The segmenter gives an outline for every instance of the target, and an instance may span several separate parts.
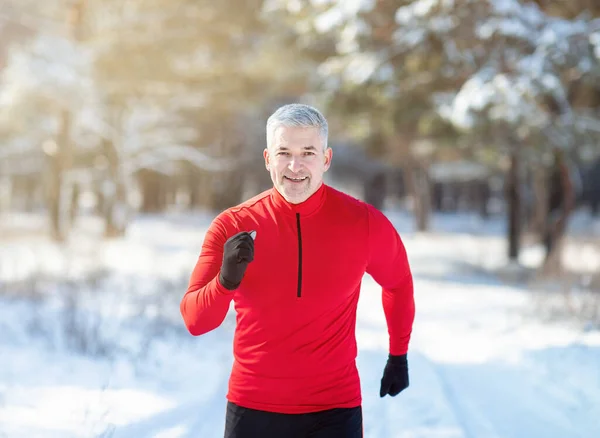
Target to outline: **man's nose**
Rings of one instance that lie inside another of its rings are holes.
[[[302,165],[301,160],[297,157],[293,157],[290,161],[288,166],[291,171],[295,173],[299,171],[302,167]]]

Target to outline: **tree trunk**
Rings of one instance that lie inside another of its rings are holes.
[[[27,212],[34,212],[36,205],[36,193],[39,188],[38,184],[37,179],[31,178],[27,178],[24,183],[24,210]]]
[[[488,181],[478,181],[477,184],[476,203],[479,214],[482,219],[488,219],[490,215],[489,210],[489,206],[491,191]]]
[[[14,185],[11,177],[5,176],[0,178],[0,213],[10,211],[12,208],[12,196],[14,189]]]
[[[51,156],[49,159],[48,173],[49,172],[48,184],[46,200],[50,223],[50,229],[51,235],[54,240],[61,241],[63,240],[63,232],[61,228],[60,213],[61,209],[60,205],[61,195],[62,179],[63,179],[60,161],[57,156]]]
[[[148,169],[144,169],[139,172],[139,179],[142,198],[142,203],[140,209],[143,213],[155,213],[161,211],[162,202],[161,199],[161,186],[160,175],[156,172]]]
[[[125,198],[125,193],[123,185],[118,182],[111,182],[112,188],[108,190],[109,194],[105,197],[106,201],[105,206],[105,214],[104,218],[105,222],[105,237],[110,238],[123,236],[126,230],[127,219],[128,215],[128,207]]]
[[[560,199],[558,205],[554,205],[554,200],[550,202],[548,227],[546,231],[547,245],[547,251],[542,270],[546,274],[554,274],[559,277],[563,272],[562,259],[562,249],[570,215],[575,207],[575,192],[571,175],[566,160],[562,151],[557,150],[555,153],[555,171],[558,171],[559,184],[560,188]]]
[[[72,117],[71,110],[62,108],[58,114],[60,126],[57,138],[55,150],[49,151],[50,161],[49,169],[50,173],[47,198],[52,237],[58,241],[62,241],[66,238],[71,215],[70,211],[71,203],[71,190],[65,191],[65,176],[72,165],[72,146],[70,134]],[[78,0],[68,6],[66,17],[66,26],[69,37],[76,41],[80,39],[82,16],[86,0]]]
[[[387,195],[386,186],[385,174],[381,173],[378,173],[373,176],[369,178],[364,182],[363,193],[364,200],[369,204],[380,210],[384,208]]]
[[[411,165],[407,166],[405,171],[409,192],[411,194],[413,205],[413,214],[415,215],[416,229],[421,232],[429,230],[432,197],[431,194],[431,185],[427,171],[424,166],[414,159]]]
[[[222,210],[231,207],[241,202],[243,193],[243,182],[246,177],[243,166],[239,165],[231,169],[220,173],[210,172],[212,185],[207,188],[211,192],[211,209]],[[244,152],[244,147],[243,140],[224,123],[221,127],[221,151],[225,156],[238,157],[242,157]],[[227,120],[235,120],[231,116]]]
[[[99,215],[100,216],[104,216],[105,206],[105,198],[102,183],[99,183],[94,185],[94,192],[96,197],[95,214]]]
[[[79,213],[80,188],[80,185],[77,183],[72,183],[72,189],[70,195],[69,224],[70,228],[74,226],[76,219]]]
[[[103,188],[103,210],[105,225],[105,236],[110,238],[121,236],[125,233],[127,222],[128,212],[127,193],[123,179],[120,160],[116,147],[112,141],[104,140],[104,151],[108,161],[108,176]]]
[[[159,186],[161,189],[161,193],[162,195],[160,199],[159,210],[162,212],[167,210],[171,206],[176,206],[177,202],[177,180],[173,177],[168,177],[164,175],[159,175]]]
[[[403,169],[403,181],[406,188],[406,192],[412,200],[413,208],[413,212],[415,217],[417,231],[425,231],[429,229],[429,223],[432,206],[432,188],[425,161],[427,160],[426,156],[417,156],[414,146],[415,133],[403,131],[395,134],[386,145],[387,159],[390,163],[395,164]]]
[[[530,225],[529,230],[539,236],[543,236],[545,231],[548,218],[548,198],[547,175],[546,169],[541,166],[537,166],[533,171],[533,184],[534,204],[533,213]]]
[[[236,169],[233,171],[214,175],[212,187],[212,197],[211,208],[217,210],[223,210],[239,203],[241,200],[243,189],[243,176],[240,171]]]
[[[199,207],[206,208],[212,208],[213,186],[213,181],[217,176],[208,171],[202,170],[197,170],[192,181],[191,179],[189,183],[193,188],[193,201],[190,205],[190,208],[195,208]]]
[[[52,238],[57,241],[63,241],[66,237],[68,229],[68,219],[70,215],[69,211],[70,203],[65,195],[65,186],[66,174],[71,167],[72,155],[72,148],[70,135],[71,116],[69,110],[62,110],[60,116],[60,130],[58,134],[56,142],[50,141],[46,144],[46,151],[49,163],[48,169],[49,173],[47,197],[47,204],[49,215]]]
[[[506,190],[505,194],[508,207],[508,258],[512,261],[517,261],[519,256],[520,251],[521,217],[520,174],[520,162],[517,150],[512,150],[510,158],[510,167],[507,175]]]
[[[188,205],[188,209],[193,210],[204,205],[201,193],[201,187],[202,189],[201,181],[202,179],[200,174],[199,176],[199,171],[194,171],[194,169],[189,169],[185,183],[186,183],[188,194],[189,192]]]

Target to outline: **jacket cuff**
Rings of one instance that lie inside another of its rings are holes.
[[[397,355],[395,355],[389,354],[388,358],[388,362],[392,365],[397,366],[407,366],[407,354]]]
[[[219,273],[217,281],[217,282],[221,288],[225,289],[227,291],[223,293],[231,292],[238,288],[240,284],[240,283],[235,284],[230,282],[223,277],[220,271]]]

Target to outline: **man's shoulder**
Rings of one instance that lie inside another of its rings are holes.
[[[238,228],[245,215],[248,214],[250,217],[254,211],[262,209],[264,205],[270,198],[271,189],[269,189],[236,205],[229,207],[217,214],[213,221],[214,226],[221,226],[234,232]]]
[[[354,209],[358,211],[367,212],[372,206],[364,201],[354,196],[333,187],[327,185],[328,193],[328,199],[329,199],[338,206],[343,206],[347,208]]]
[[[251,212],[255,210],[261,209],[269,200],[272,189],[268,189],[236,205],[230,207],[221,212],[219,215],[220,218],[235,216],[239,216],[245,212]]]
[[[332,200],[332,205],[334,210],[343,215],[347,214],[362,215],[370,221],[389,221],[389,219],[385,213],[373,205],[340,190],[327,186],[329,191],[328,198]]]

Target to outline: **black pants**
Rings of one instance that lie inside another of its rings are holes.
[[[337,408],[313,413],[301,414],[285,414],[268,412],[241,407],[228,401],[226,415],[225,438],[362,438],[362,407],[350,408]]]

